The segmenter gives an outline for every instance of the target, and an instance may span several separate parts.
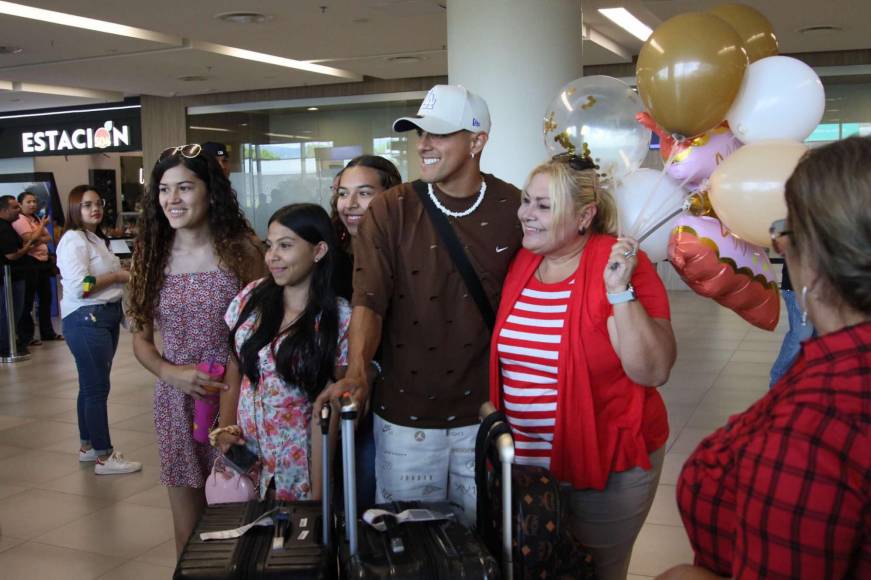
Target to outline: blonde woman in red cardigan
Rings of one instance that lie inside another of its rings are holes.
[[[518,213],[523,229],[523,244],[506,277],[492,342],[491,361],[491,400],[506,412],[515,435],[518,463],[546,467],[568,488],[570,526],[581,542],[593,549],[598,579],[625,579],[632,547],[653,500],[660,475],[668,429],[666,409],[656,387],[666,382],[675,359],[676,346],[670,323],[667,294],[651,263],[632,238],[614,238],[616,211],[612,197],[598,186],[594,165],[587,158],[560,156],[532,170]]]

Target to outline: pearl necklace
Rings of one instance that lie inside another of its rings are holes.
[[[455,212],[448,209],[441,204],[435,194],[431,183],[428,184],[428,195],[436,207],[444,214],[451,217],[459,218],[467,216],[474,212],[481,204],[484,198],[487,186],[486,187],[486,182],[482,177],[482,186],[478,197],[474,204],[466,210],[461,212]]]

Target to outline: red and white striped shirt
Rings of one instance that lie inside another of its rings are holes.
[[[514,433],[516,461],[520,464],[549,467],[557,408],[559,349],[574,280],[570,279],[552,284],[545,284],[532,277],[513,306],[497,338],[497,348],[501,370],[501,385],[504,409]]]

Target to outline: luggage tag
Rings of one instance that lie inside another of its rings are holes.
[[[284,550],[285,540],[290,530],[290,516],[289,511],[285,508],[280,508],[278,512],[274,518],[275,526],[274,534],[271,547],[272,551]]]
[[[366,511],[362,516],[363,520],[379,532],[384,532],[388,531],[389,527],[386,520],[390,519],[397,525],[408,523],[415,523],[453,519],[455,516],[451,513],[443,513],[423,508],[411,508],[395,514],[383,509],[372,508]]]
[[[278,512],[280,508],[275,508],[266,512],[252,522],[234,529],[212,532],[205,532],[200,534],[201,541],[219,540],[234,539],[242,536],[253,527],[258,526],[268,527],[274,525],[272,514]]]

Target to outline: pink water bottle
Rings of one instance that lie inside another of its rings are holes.
[[[211,394],[201,399],[195,400],[193,423],[193,437],[195,441],[205,444],[209,442],[209,433],[216,417],[219,411],[219,391],[215,391],[216,394]],[[197,370],[209,375],[211,381],[221,381],[225,373],[225,369],[224,365],[211,361],[198,363]],[[205,387],[207,391],[212,389]]]

